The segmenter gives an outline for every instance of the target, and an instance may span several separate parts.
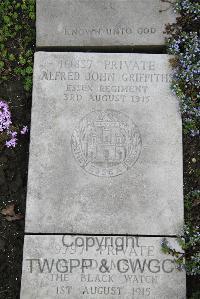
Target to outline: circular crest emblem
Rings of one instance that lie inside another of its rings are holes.
[[[73,154],[75,158],[84,170],[93,175],[101,177],[111,177],[119,175],[131,168],[135,163],[140,155],[142,143],[140,132],[137,127],[127,115],[121,112],[113,110],[107,110],[103,111],[99,110],[97,111],[93,111],[81,119],[78,126],[74,131],[71,138],[71,146]]]

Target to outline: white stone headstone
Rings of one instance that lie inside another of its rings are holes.
[[[167,55],[148,54],[62,53],[50,53],[38,52],[35,56],[33,97],[29,170],[26,221],[26,232],[33,233],[67,233],[114,234],[173,235],[178,233],[183,223],[182,160],[182,129],[177,99],[173,96],[170,89],[171,73]]]
[[[119,46],[163,46],[165,43],[164,38],[165,24],[175,22],[175,15],[171,4],[160,0],[70,0],[37,0],[37,47],[92,47]]]
[[[150,238],[146,237],[98,236],[54,236],[25,236],[24,253],[23,270],[21,292],[21,299],[68,299],[98,299],[102,298],[113,299],[147,298],[152,299],[185,299],[185,272],[178,270],[174,258],[161,252],[161,238],[157,237]],[[177,251],[181,251],[174,240],[170,238],[169,242]]]

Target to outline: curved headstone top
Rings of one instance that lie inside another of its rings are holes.
[[[165,24],[175,22],[175,16],[173,9],[169,3],[158,0],[37,0],[37,47],[103,47],[122,46],[120,47],[136,46],[140,47],[147,46],[163,46],[165,41],[165,36],[163,33],[165,29]]]

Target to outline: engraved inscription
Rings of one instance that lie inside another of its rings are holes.
[[[101,177],[113,177],[121,174],[133,166],[137,160],[140,154],[142,143],[140,132],[137,127],[127,115],[119,111],[113,110],[107,110],[103,111],[100,110],[94,111],[86,115],[80,122],[78,126],[74,131],[71,140],[72,151],[76,160],[78,161],[81,167],[89,173]]]
[[[38,247],[34,246],[30,256],[30,250],[32,243],[25,240],[26,249],[24,263],[25,273],[23,279],[23,284],[22,289],[24,292],[21,298],[26,299],[30,297],[30,289],[26,288],[33,280],[37,282],[36,287],[31,289],[33,298],[43,299],[45,294],[45,298],[52,299],[59,298],[72,299],[76,298],[81,299],[105,299],[118,298],[122,299],[126,298],[137,299],[141,298],[146,299],[168,299],[166,298],[180,299],[185,298],[184,293],[184,272],[178,270],[173,256],[166,256],[160,250],[160,246],[161,238],[146,238],[130,236],[75,236],[64,235],[60,236],[54,236],[48,241],[49,236],[42,236],[45,241],[41,241],[41,236],[37,236],[42,245],[37,242]],[[175,240],[168,239],[170,243],[176,245]]]
[[[137,34],[142,35],[148,35],[156,34],[158,30],[154,27],[140,27],[136,28],[126,27],[103,28],[104,27],[92,28],[82,28],[84,27],[78,28],[70,28],[66,26],[65,28],[64,26],[64,35],[67,36],[73,37],[88,36],[95,36],[99,37],[104,36],[125,36]]]

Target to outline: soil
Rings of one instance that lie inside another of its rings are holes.
[[[0,295],[0,299],[15,299],[19,298],[23,249],[24,227],[24,219],[16,221],[9,221],[0,213]],[[15,149],[9,149],[5,148],[0,154],[0,211],[10,204],[15,204],[15,213],[21,213],[25,216],[26,196],[27,175],[28,165],[28,159],[29,137],[27,136],[21,139]],[[8,101],[12,116],[12,120],[14,124],[28,124],[30,127],[31,96],[25,93],[21,81],[14,81],[1,85],[0,86],[0,99]]]

